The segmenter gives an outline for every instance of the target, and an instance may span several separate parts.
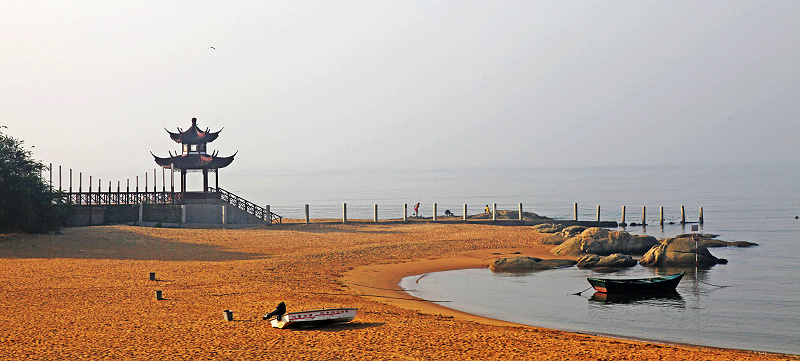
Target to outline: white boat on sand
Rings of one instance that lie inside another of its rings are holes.
[[[338,323],[345,323],[353,320],[356,316],[357,308],[335,308],[333,309],[326,309],[297,312],[292,312],[284,314],[279,320],[275,319],[271,320],[272,327],[279,328],[287,328],[308,327]]]

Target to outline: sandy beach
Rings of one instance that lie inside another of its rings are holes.
[[[619,339],[517,325],[463,313],[409,296],[396,286],[402,277],[443,270],[484,267],[496,258],[514,255],[552,257],[547,246],[539,244],[541,235],[527,227],[472,224],[415,222],[409,223],[297,224],[234,230],[212,229],[174,229],[115,226],[71,228],[58,235],[0,235],[0,358],[10,360],[73,360],[77,359],[148,360],[194,359],[407,360],[483,360],[488,359],[607,360],[798,360],[793,356]],[[337,307],[358,307],[358,317],[351,323],[315,329],[276,330],[261,318],[283,300],[290,311]],[[223,310],[233,310],[234,322],[223,320]],[[164,300],[156,300],[155,291],[162,291]],[[149,272],[156,272],[156,281],[149,280]]]

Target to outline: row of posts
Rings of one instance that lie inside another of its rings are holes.
[[[621,219],[620,224],[623,226],[627,225],[626,220],[626,206],[622,206]],[[686,215],[685,208],[682,204],[680,207],[681,219],[680,223],[685,225],[686,221]],[[647,225],[646,216],[646,207],[642,205],[641,221],[640,225]],[[665,224],[664,211],[664,207],[660,207],[659,224],[664,225]],[[699,216],[698,223],[703,224],[704,222],[703,211],[703,207],[699,207]],[[578,204],[574,203],[573,211],[574,215],[574,221],[578,221]],[[597,207],[597,216],[596,221],[600,223],[600,204]]]
[[[305,221],[306,225],[310,223],[310,207],[307,203],[304,207]],[[348,221],[347,214],[347,203],[342,203],[342,222],[345,223]],[[373,222],[379,222],[378,213],[378,204],[374,204],[373,209]],[[493,221],[497,220],[497,204],[493,202],[491,212]],[[408,204],[403,204],[403,221],[408,221]],[[463,204],[463,220],[467,222],[468,208],[468,204]],[[433,222],[437,221],[437,203],[433,203]],[[519,203],[519,220],[523,220],[523,207],[522,203]],[[265,210],[268,215],[270,212],[270,205],[266,205]]]
[[[310,223],[310,207],[307,203],[304,207],[305,221],[306,225]],[[345,223],[348,221],[347,214],[347,203],[342,203],[342,222]],[[627,225],[626,220],[626,206],[622,206],[621,220],[620,225],[624,226]],[[373,209],[373,221],[377,223],[379,221],[378,214],[378,204],[374,204]],[[493,221],[497,221],[497,205],[493,202],[491,212]],[[642,205],[641,225],[646,225],[646,207]],[[665,225],[664,211],[664,207],[660,207],[660,212],[659,221],[660,225]],[[403,221],[408,221],[408,204],[403,204]],[[681,204],[681,224],[686,223],[686,216],[685,207]],[[518,207],[519,221],[523,220],[523,204],[519,202]],[[467,204],[463,204],[463,220],[467,222],[468,208]],[[433,203],[433,215],[432,220],[437,222],[437,203]],[[699,219],[698,221],[701,225],[704,221],[703,212],[703,207],[699,207]],[[574,202],[574,221],[578,221],[578,204]],[[598,204],[596,221],[600,223],[600,207]],[[268,215],[270,211],[270,206],[268,204],[265,209]]]

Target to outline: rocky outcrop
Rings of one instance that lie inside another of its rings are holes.
[[[675,237],[676,238],[688,238],[692,240],[693,243],[696,239],[699,245],[707,247],[746,247],[757,246],[758,244],[750,242],[744,241],[727,241],[716,239],[719,235],[707,234],[682,234]]]
[[[543,236],[541,240],[541,244],[550,245],[559,245],[563,243],[567,238],[560,234],[548,234]]]
[[[659,266],[712,266],[718,264],[727,263],[727,260],[718,258],[714,256],[709,252],[707,247],[702,245],[695,246],[695,242],[692,238],[680,237],[681,236],[665,240],[658,246],[654,247],[643,256],[639,262],[641,265],[654,267]]]
[[[564,226],[560,224],[555,224],[543,223],[545,224],[540,224],[532,227],[532,230],[536,231],[540,233],[557,233],[561,232],[564,228]]]
[[[556,247],[551,250],[551,252],[558,255],[581,256],[586,254],[605,255],[609,255],[614,253],[633,254],[643,254],[653,247],[660,244],[653,236],[633,235],[624,231],[610,231],[606,229],[595,227],[591,227],[586,229],[578,235],[568,239]]]
[[[519,211],[509,210],[497,210],[496,218],[499,220],[519,220]],[[552,221],[552,218],[544,217],[532,212],[527,212],[523,211],[522,216],[523,214],[522,220],[527,221]],[[468,216],[469,219],[492,219],[493,217],[492,213],[482,213]]]
[[[615,253],[608,256],[590,255],[586,255],[580,258],[577,263],[577,266],[581,268],[610,267],[634,267],[638,262],[631,257],[632,256],[619,253]]]
[[[573,260],[559,259],[549,259],[545,260],[534,257],[526,257],[499,258],[488,267],[495,272],[517,272],[536,271],[557,268],[570,267],[576,264],[577,262]]]
[[[575,236],[579,235],[587,229],[587,227],[583,226],[570,226],[565,228],[559,233],[562,235],[566,237],[567,238],[575,237]]]
[[[554,245],[560,245],[569,238],[576,236],[583,232],[588,227],[582,226],[572,226],[564,227],[563,225],[555,224],[541,224],[533,227],[533,229],[541,233],[548,233],[541,240],[541,244]]]

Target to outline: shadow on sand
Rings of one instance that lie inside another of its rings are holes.
[[[219,261],[269,259],[269,255],[234,251],[216,245],[186,242],[147,235],[116,227],[80,227],[66,229],[63,234],[51,235],[44,234],[36,235],[13,235],[0,237],[0,258],[22,259],[27,258],[46,258],[97,259],[178,261]]]

